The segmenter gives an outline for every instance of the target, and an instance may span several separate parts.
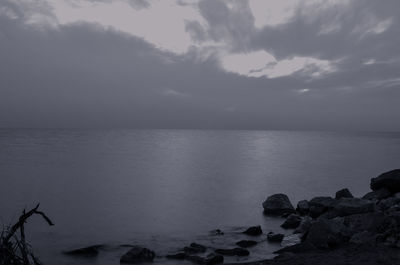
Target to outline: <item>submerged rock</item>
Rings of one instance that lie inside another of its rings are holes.
[[[375,178],[372,178],[371,181],[370,186],[373,191],[378,190],[382,188],[386,188],[388,190],[392,193],[400,192],[400,169],[396,169],[384,173]]]
[[[302,220],[302,219],[299,215],[295,214],[290,214],[285,221],[281,226],[283,228],[288,229],[293,228],[293,229],[298,227],[300,224]]]
[[[206,247],[202,245],[195,243],[191,243],[190,246],[184,247],[183,250],[186,254],[193,254],[202,253],[206,252]]]
[[[154,252],[146,248],[135,246],[122,256],[120,260],[120,263],[131,263],[129,264],[148,262],[152,262],[155,256]]]
[[[103,247],[103,245],[95,245],[87,247],[72,250],[66,251],[63,252],[63,254],[72,256],[91,257],[95,257],[97,256],[99,252],[99,248]]]
[[[232,249],[216,249],[215,252],[222,255],[231,256],[247,256],[251,253],[246,249],[242,248],[234,248]]]
[[[271,215],[281,215],[287,213],[293,213],[296,211],[295,210],[289,199],[287,195],[283,194],[276,194],[269,196],[263,203],[264,213]]]
[[[180,252],[178,253],[166,255],[166,258],[170,259],[174,259],[181,260],[185,259],[186,255],[186,253],[182,252]]]
[[[224,259],[223,256],[214,254],[213,252],[205,257],[203,257],[192,255],[187,256],[186,259],[194,263],[199,264],[211,265],[223,263]]]
[[[267,235],[267,240],[271,242],[274,242],[279,243],[283,240],[284,236],[284,234],[278,233],[269,232]]]
[[[261,226],[252,226],[254,227],[250,227],[242,233],[253,236],[257,236],[262,234],[262,231]]]
[[[236,245],[238,245],[240,247],[244,248],[251,247],[257,245],[257,242],[252,240],[242,240],[236,243]]]
[[[219,235],[224,235],[224,231],[223,233],[220,229],[217,229],[210,231],[210,235],[216,235],[221,236]]]
[[[336,192],[335,197],[335,199],[348,198],[352,198],[354,197],[351,193],[347,188],[343,188],[345,189],[342,189]]]

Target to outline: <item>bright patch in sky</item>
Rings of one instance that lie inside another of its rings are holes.
[[[304,71],[304,73],[310,77],[315,78],[327,73],[334,72],[334,67],[330,61],[317,59],[310,57],[298,57],[298,56],[278,61],[271,53],[263,51],[257,51],[257,52],[238,54],[229,54],[222,57],[222,67],[227,71],[250,77],[261,77],[274,78],[291,75],[299,71]]]

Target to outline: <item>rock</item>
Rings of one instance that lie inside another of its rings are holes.
[[[301,235],[302,237],[307,234],[309,230],[312,225],[312,218],[308,216],[306,216],[301,222],[299,226],[297,227],[293,233],[296,233]]]
[[[350,239],[349,242],[355,244],[364,244],[375,245],[377,240],[377,235],[378,234],[367,231],[363,231],[353,235]]]
[[[384,173],[375,178],[372,178],[371,181],[370,186],[373,191],[378,190],[382,188],[386,188],[388,190],[392,193],[395,193],[400,192],[400,169],[396,169]]]
[[[181,260],[185,259],[186,255],[186,253],[182,252],[178,252],[180,253],[166,255],[166,258],[170,259],[174,259]]]
[[[281,215],[285,213],[293,213],[296,211],[295,210],[289,199],[287,195],[283,194],[276,194],[269,196],[263,203],[264,213],[271,215]]]
[[[206,252],[206,247],[202,245],[195,243],[191,243],[189,247],[184,247],[183,250],[186,254],[193,254],[202,253]]]
[[[315,197],[309,201],[310,209],[310,216],[314,218],[315,218],[327,211],[331,209],[339,202],[331,197],[327,197],[319,196],[320,197]]]
[[[384,199],[380,201],[377,205],[378,210],[383,211],[385,211],[391,208],[392,207],[396,206],[400,202],[400,198],[393,197],[389,197],[389,198]]]
[[[254,246],[258,243],[257,242],[252,240],[242,240],[236,243],[236,245],[240,246],[238,247],[246,248]]]
[[[357,198],[343,198],[341,199],[340,199],[338,205],[337,203],[332,211],[334,215],[330,217],[343,216],[365,213],[369,212],[373,212],[375,208],[375,204],[371,201]]]
[[[387,198],[391,196],[391,192],[385,188],[381,188],[381,189],[376,190],[368,193],[363,196],[362,199],[373,200],[379,200]]]
[[[247,256],[251,253],[249,251],[243,248],[234,248],[232,249],[216,249],[215,252],[222,255],[231,256]]]
[[[207,255],[205,258],[203,257],[192,255],[187,256],[186,259],[195,263],[200,264],[212,265],[217,264],[223,263],[224,259],[223,256],[210,253],[212,254]]]
[[[360,232],[367,231],[376,233],[380,233],[382,231],[387,231],[387,226],[390,226],[393,220],[395,223],[395,220],[391,217],[386,216],[384,213],[376,212],[370,212],[372,213],[357,214],[351,215],[344,217],[343,223],[349,230],[351,235],[353,235]]]
[[[242,233],[253,236],[257,236],[262,234],[262,231],[261,226],[252,226],[254,227],[250,227]]]
[[[287,253],[287,252],[292,253],[299,253],[313,250],[317,250],[316,249],[313,245],[308,242],[302,242],[300,243],[282,248],[277,251],[273,252],[276,254]]]
[[[97,256],[99,252],[98,249],[104,246],[102,245],[96,245],[92,246],[81,248],[63,252],[63,254],[73,256],[91,257],[95,257]]]
[[[306,242],[310,243],[317,248],[322,249],[327,249],[338,245],[348,240],[347,230],[343,223],[343,219],[330,219],[332,220],[324,219],[319,219],[312,224],[307,235],[305,239]]]
[[[216,229],[211,231],[210,230],[210,235],[219,235],[217,236],[221,235],[225,235],[224,234],[220,229]]]
[[[120,258],[120,263],[131,263],[129,264],[148,262],[152,262],[155,256],[154,252],[146,248],[135,246]]]
[[[296,210],[300,215],[307,215],[309,212],[310,206],[308,201],[306,200],[303,200],[299,201],[297,205]]]
[[[213,253],[209,253],[211,254],[207,255],[206,259],[204,261],[205,264],[208,265],[220,264],[224,262],[224,257],[221,255],[217,255]]]
[[[299,234],[291,234],[293,235],[284,236],[283,241],[282,239],[281,246],[283,247],[287,247],[295,245],[301,243],[301,238]]]
[[[279,243],[283,240],[284,236],[284,234],[269,232],[267,235],[267,240],[271,242],[275,242]]]
[[[288,229],[293,228],[293,229],[298,227],[300,224],[302,220],[302,219],[299,215],[295,214],[290,214],[285,221],[281,226],[283,228]]]
[[[352,198],[354,197],[351,193],[347,188],[343,188],[345,189],[342,189],[336,192],[335,197],[335,199],[348,198]]]

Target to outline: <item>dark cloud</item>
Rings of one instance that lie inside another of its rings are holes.
[[[1,6],[14,10],[17,18],[0,13],[0,127],[101,127],[160,128],[223,128],[252,129],[338,129],[399,130],[400,106],[397,101],[400,95],[398,76],[399,63],[398,58],[398,20],[390,10],[395,7],[370,6],[367,10],[376,10],[378,18],[394,17],[390,29],[380,34],[360,40],[344,25],[341,30],[333,34],[318,35],[318,20],[306,25],[300,16],[285,25],[257,30],[245,4],[242,9],[230,9],[221,1],[205,1],[200,4],[201,13],[211,26],[208,30],[195,23],[187,25],[199,42],[212,39],[218,41],[229,41],[233,51],[265,49],[282,58],[295,55],[308,56],[329,59],[342,59],[338,71],[317,79],[309,79],[298,73],[274,79],[247,77],[225,72],[220,66],[217,57],[211,56],[204,60],[199,60],[199,51],[195,49],[184,55],[177,55],[160,50],[142,39],[94,24],[78,23],[58,27],[29,25],[24,22],[29,18],[21,7],[10,1],[3,1]],[[383,62],[365,65],[361,62],[367,58]]]

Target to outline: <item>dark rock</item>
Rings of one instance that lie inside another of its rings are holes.
[[[281,244],[282,247],[286,247],[295,245],[301,243],[301,238],[300,234],[294,234],[285,236],[284,237],[282,241]]]
[[[200,264],[211,265],[223,263],[224,259],[223,256],[214,254],[215,253],[211,253],[204,258],[199,256],[193,255],[186,256],[186,260],[192,261],[193,263]]]
[[[95,257],[97,256],[99,252],[98,249],[104,246],[102,245],[96,245],[92,246],[81,248],[63,252],[63,254],[73,256],[91,257]]]
[[[217,255],[213,253],[210,253],[206,258],[204,262],[206,265],[210,265],[219,264],[224,262],[224,257],[221,255]]]
[[[311,243],[307,242],[301,242],[301,243],[289,246],[282,248],[277,251],[273,252],[276,254],[279,254],[288,252],[293,253],[297,253],[306,252],[312,250],[316,250],[316,249]]]
[[[170,259],[174,259],[181,260],[185,259],[186,255],[186,253],[182,252],[178,252],[180,253],[166,255],[166,258]]]
[[[400,192],[400,169],[396,169],[384,173],[375,178],[372,178],[371,181],[370,186],[373,191],[378,190],[382,188],[386,188],[388,190],[393,193]]]
[[[319,219],[312,224],[306,237],[305,241],[320,249],[325,249],[337,246],[349,240],[347,229],[344,225],[342,219],[330,219],[332,220],[324,219]]]
[[[336,192],[335,197],[335,199],[348,198],[352,198],[354,197],[351,193],[347,188],[343,188],[345,189],[342,189]]]
[[[295,210],[289,199],[287,195],[283,194],[276,194],[269,196],[263,203],[264,213],[271,215],[281,215],[285,213],[293,213],[296,211]]]
[[[183,248],[183,251],[187,254],[193,254],[202,253],[206,252],[206,247],[202,245],[195,243],[191,243],[190,246],[186,247]]]
[[[365,244],[374,245],[376,244],[378,235],[375,233],[367,231],[363,231],[353,235],[350,239],[349,242],[355,244]]]
[[[224,235],[224,234],[220,229],[216,229],[209,232],[211,233],[209,234],[214,235]]]
[[[306,200],[302,200],[298,202],[296,210],[299,214],[304,215],[308,214],[309,212],[310,206],[308,201]]]
[[[120,263],[131,263],[129,264],[148,262],[152,262],[155,256],[154,252],[146,248],[135,246],[120,258]]]
[[[389,209],[394,206],[398,205],[400,201],[400,198],[393,197],[389,197],[389,198],[384,199],[380,201],[377,205],[378,210],[383,211],[385,211]]]
[[[285,221],[281,226],[281,227],[286,229],[293,228],[293,229],[298,227],[300,224],[302,220],[302,218],[298,215],[294,214],[290,214]]]
[[[363,196],[362,199],[373,200],[379,200],[387,198],[391,196],[391,192],[385,188],[381,188],[381,189],[376,190],[368,193]]]
[[[256,241],[250,240],[242,240],[236,243],[236,245],[238,245],[240,247],[245,248],[254,246],[258,243]]]
[[[261,226],[252,226],[254,227],[250,227],[245,231],[242,233],[253,236],[257,236],[262,234],[262,231]]]
[[[216,249],[215,252],[222,255],[231,256],[247,256],[251,253],[246,249],[242,248],[234,248],[232,249]]]
[[[387,231],[387,227],[391,225],[391,223],[396,221],[391,217],[387,216],[383,213],[377,212],[370,212],[372,213],[357,214],[351,215],[344,217],[343,223],[349,230],[352,235],[360,232],[367,231],[377,233],[379,233],[383,231]]]
[[[283,240],[284,236],[284,234],[269,232],[267,235],[267,240],[271,242],[275,242],[279,243]]]
[[[296,233],[301,234],[302,237],[306,235],[308,232],[311,226],[313,221],[311,217],[307,216],[306,216],[301,222],[299,226],[297,227],[293,233]]]
[[[365,213],[369,212],[373,212],[375,208],[375,204],[371,201],[357,198],[343,198],[341,199],[340,199],[338,205],[337,203],[332,211],[333,216],[330,217],[332,218],[338,216],[345,216],[349,215]]]
[[[315,197],[309,201],[310,209],[310,216],[314,218],[315,218],[327,211],[333,208],[339,202],[331,197],[327,197],[319,196],[320,197]]]

